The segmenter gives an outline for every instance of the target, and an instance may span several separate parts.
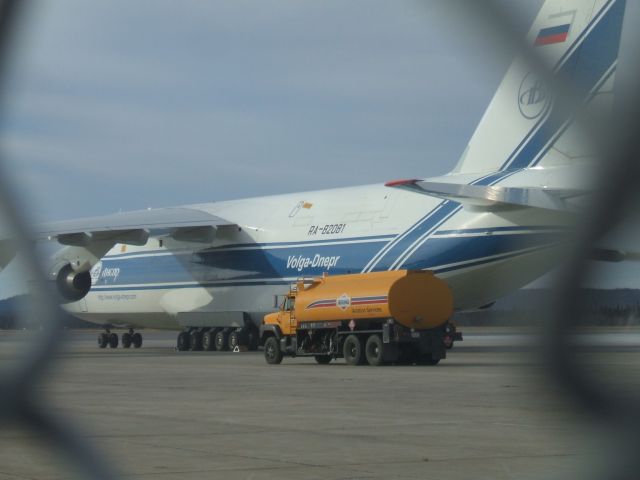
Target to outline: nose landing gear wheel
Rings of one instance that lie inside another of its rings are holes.
[[[132,336],[132,343],[135,349],[142,347],[142,335],[139,333],[134,333]]]

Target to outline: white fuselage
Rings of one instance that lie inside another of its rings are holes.
[[[183,312],[243,312],[258,324],[264,314],[275,310],[275,297],[286,294],[297,278],[394,269],[430,269],[450,284],[457,309],[474,308],[490,302],[534,280],[554,265],[562,225],[553,225],[528,210],[515,210],[497,213],[469,211],[457,203],[377,185],[373,185],[212,203],[196,207],[238,225],[219,229],[214,242],[206,244],[174,241],[170,236],[152,238],[142,247],[116,245],[92,270],[93,286],[84,300],[67,305],[68,310],[78,317],[100,324],[109,323],[145,327],[180,329],[176,316]]]

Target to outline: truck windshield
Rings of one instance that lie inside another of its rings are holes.
[[[286,311],[291,311],[294,309],[295,299],[294,297],[287,297],[285,300],[283,307],[283,310]]]

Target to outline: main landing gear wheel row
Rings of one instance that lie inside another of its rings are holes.
[[[119,343],[118,334],[107,331],[98,335],[98,344],[99,348],[105,348],[108,346],[111,348],[117,348]]]
[[[118,334],[107,331],[98,335],[97,341],[99,348],[106,348],[107,346],[111,348],[117,348],[119,343]],[[143,342],[141,333],[137,333],[130,329],[129,332],[122,334],[122,348],[129,348],[132,346],[135,348],[140,348]]]
[[[182,351],[188,350],[195,351],[226,351],[231,350],[236,351],[243,349],[254,351],[258,349],[258,334],[250,329],[241,329],[219,328],[203,329],[191,328],[180,333],[177,338],[177,350]]]
[[[122,342],[122,348],[129,348],[132,346],[135,348],[140,348],[142,345],[142,337],[140,333],[136,333],[131,328],[129,331],[123,334],[121,338]]]

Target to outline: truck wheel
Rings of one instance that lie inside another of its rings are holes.
[[[328,364],[332,361],[332,357],[328,355],[318,355],[314,356],[315,360],[318,364]]]
[[[343,346],[343,355],[347,364],[352,365],[360,365],[364,363],[365,359],[362,343],[359,337],[353,334],[349,334],[345,340]]]
[[[214,344],[215,340],[215,336],[214,332],[210,331],[203,333],[202,346],[203,344],[203,349],[207,351],[211,351],[215,348]]]
[[[282,362],[283,356],[280,346],[280,341],[273,336],[270,336],[266,341],[264,345],[264,350],[265,358],[268,364],[279,364]]]
[[[220,330],[215,334],[214,341],[215,345],[215,349],[219,351],[224,351],[228,350],[228,335],[226,331],[222,330]]]
[[[367,362],[372,366],[379,366],[384,364],[383,349],[384,347],[381,336],[377,334],[373,334],[368,337],[366,342],[365,349],[365,354]]]

